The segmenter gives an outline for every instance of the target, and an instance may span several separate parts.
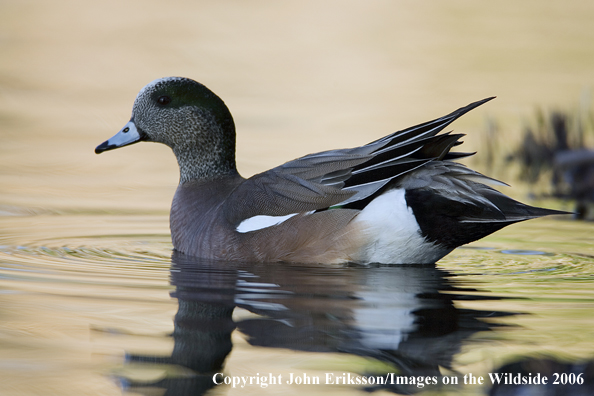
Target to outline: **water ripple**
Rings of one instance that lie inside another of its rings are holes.
[[[128,278],[143,279],[147,280],[156,278],[166,280],[170,265],[171,247],[168,237],[151,236],[110,235],[112,236],[98,236],[52,239],[47,239],[23,245],[14,246],[8,245],[0,246],[0,276],[5,279],[40,278],[51,276],[62,280],[76,275],[80,281],[96,281],[100,278],[108,279]]]

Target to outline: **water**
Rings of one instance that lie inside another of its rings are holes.
[[[452,128],[467,135],[464,150],[477,151],[488,114],[500,121],[502,158],[518,139],[523,120],[538,104],[547,107],[574,103],[594,82],[593,3],[588,1],[479,3],[463,0],[427,5],[389,1],[246,3],[129,1],[79,2],[3,1],[0,14],[0,244],[0,396],[72,395],[319,394],[413,393],[454,395],[486,393],[491,386],[487,374],[496,371],[581,374],[590,379],[594,354],[594,225],[562,219],[546,219],[515,225],[452,253],[434,266],[338,267],[207,262],[172,256],[167,214],[178,176],[175,161],[168,148],[143,143],[97,156],[92,149],[126,124],[136,92],[153,78],[182,74],[199,80],[221,95],[230,107],[238,127],[238,164],[241,174],[250,175],[309,152],[363,144],[398,129],[436,117],[477,99],[498,94],[497,100],[456,122]],[[248,386],[214,385],[212,375],[215,379],[256,377],[330,379],[333,384]],[[425,378],[462,383],[448,386],[335,384],[348,374],[362,378]],[[494,169],[498,176],[515,185],[504,192],[526,201],[525,188],[513,182],[513,171]],[[462,384],[469,374],[485,377],[485,384]],[[592,393],[591,385],[571,388],[572,392]],[[568,203],[545,203],[568,209]]]
[[[513,227],[470,247],[458,249],[436,266],[343,266],[339,267],[208,262],[172,255],[168,234],[161,233],[166,216],[143,216],[68,215],[4,216],[3,229],[24,230],[36,228],[33,240],[30,233],[12,236],[0,249],[1,330],[0,361],[3,395],[72,394],[163,394],[172,395],[217,394],[304,393],[323,393],[358,394],[369,388],[399,393],[423,391],[444,394],[475,394],[489,387],[485,385],[433,386],[391,385],[385,388],[374,385],[253,385],[243,389],[213,384],[212,374],[240,377],[280,375],[284,383],[291,375],[332,381],[346,373],[384,378],[388,376],[457,377],[462,383],[465,373],[485,377],[503,364],[525,357],[545,356],[572,363],[587,361],[594,357],[594,301],[591,224],[552,220],[534,221]],[[539,234],[541,243],[522,241],[519,236]],[[77,236],[83,223],[88,235]]]

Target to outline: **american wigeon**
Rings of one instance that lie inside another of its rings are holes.
[[[456,119],[472,109],[492,99],[488,98],[461,108],[446,116],[389,135],[360,147],[334,150],[307,155],[246,179],[237,173],[235,159],[235,128],[231,113],[221,99],[202,84],[186,78],[171,77],[155,80],[144,87],[136,97],[131,119],[121,131],[94,150],[98,153],[142,141],[162,142],[174,150],[180,169],[180,183],[174,196],[170,216],[170,225],[174,249],[189,255],[211,259],[267,262],[366,263],[433,263],[459,246],[481,238],[512,223],[562,212],[528,206],[512,199],[485,184],[498,182],[452,161],[472,154],[449,152],[452,147],[460,144],[462,134],[438,133]]]

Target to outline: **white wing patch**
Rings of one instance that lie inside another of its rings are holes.
[[[244,233],[258,230],[277,225],[282,223],[292,217],[297,215],[299,213],[288,214],[290,215],[281,216],[277,216],[257,215],[250,218],[244,220],[236,227],[236,231],[240,233]]]

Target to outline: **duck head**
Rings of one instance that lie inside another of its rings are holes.
[[[188,78],[168,77],[155,80],[144,87],[138,94],[134,103],[130,121],[113,137],[96,147],[95,153],[99,154],[103,152],[143,141],[163,143],[172,149],[177,159],[180,169],[180,183],[195,180],[210,180],[229,174],[236,174],[235,155],[235,128],[232,116],[224,102],[215,94],[203,85]]]

